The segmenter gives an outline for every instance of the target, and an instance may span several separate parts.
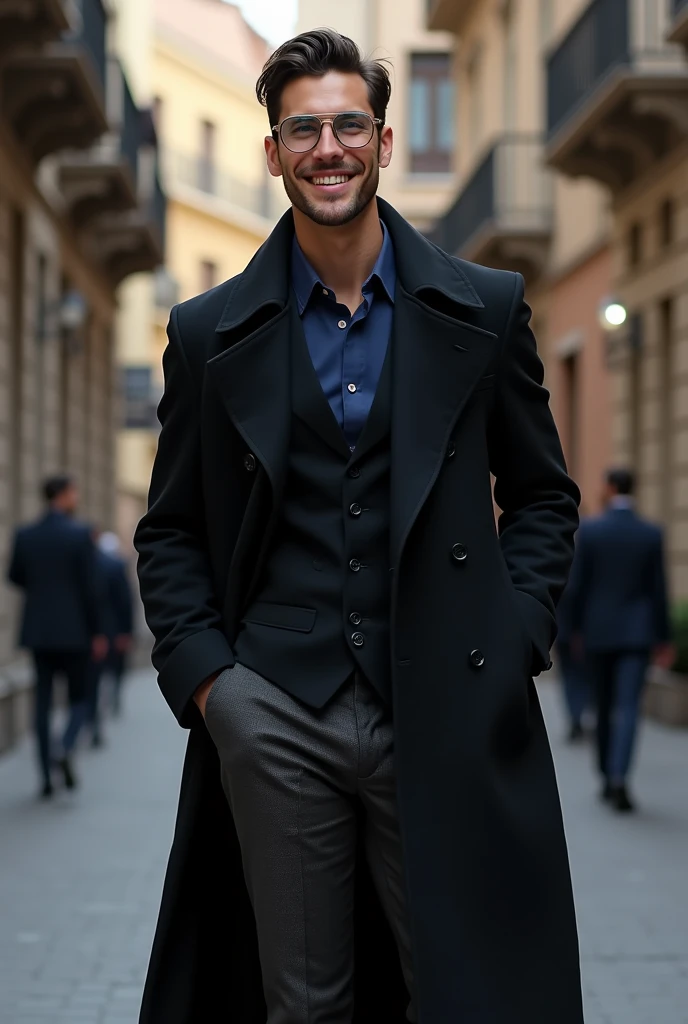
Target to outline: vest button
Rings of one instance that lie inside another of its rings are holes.
[[[485,663],[485,656],[478,648],[470,652],[469,659],[470,663],[472,667],[478,668],[482,668]]]
[[[349,621],[351,625],[357,626],[361,624],[362,620],[362,616],[359,613],[353,612],[349,615]]]
[[[251,472],[255,471],[257,465],[255,456],[249,451],[244,457],[243,462],[244,466],[247,471]]]
[[[355,517],[360,516],[363,510],[359,503],[352,503],[349,508],[350,514]]]
[[[362,566],[360,561],[354,558],[350,560],[349,564],[349,568],[354,572],[358,572]]]
[[[363,634],[359,632],[357,632],[352,635],[351,639],[354,646],[361,648],[365,642],[365,638]]]
[[[353,479],[357,479],[360,475],[360,469],[356,466],[350,466],[347,471],[349,477]]]
[[[467,559],[467,549],[464,544],[459,543],[455,543],[452,548],[452,557],[457,561],[462,562]]]

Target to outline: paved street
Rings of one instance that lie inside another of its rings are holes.
[[[158,693],[151,673],[132,677],[124,719],[108,724],[108,748],[102,752],[83,751],[79,765],[84,785],[73,798],[63,794],[50,806],[35,801],[32,750],[28,743],[0,761],[0,1024],[135,1024],[173,820],[184,740]],[[579,911],[588,1024],[688,1024],[688,734],[648,725],[643,736],[642,762],[635,789],[642,811],[635,817],[615,818],[597,803],[588,749],[562,746],[558,694],[549,682],[541,690],[556,755],[571,850]]]

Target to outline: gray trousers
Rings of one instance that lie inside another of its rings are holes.
[[[406,919],[400,836],[397,817],[391,716],[371,686],[358,675],[322,709],[310,708],[241,664],[223,672],[211,689],[206,708],[206,724],[220,755],[223,785],[234,819],[241,848],[245,879],[255,915],[268,1024],[351,1024],[353,1017],[353,907],[357,831],[356,798],[365,808],[365,847],[373,881],[397,943],[404,977],[410,994],[413,988],[410,934]],[[408,1020],[417,1020],[413,1004],[409,1005]]]

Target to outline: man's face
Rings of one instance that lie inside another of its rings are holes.
[[[76,485],[70,484],[62,493],[59,497],[60,508],[68,515],[72,515],[76,513],[79,502],[79,494]]]
[[[330,124],[324,124],[316,147],[305,153],[293,153],[280,142],[268,137],[265,142],[269,170],[273,176],[282,176],[286,192],[294,207],[315,223],[325,226],[338,226],[350,222],[365,209],[377,193],[380,167],[388,167],[392,152],[392,129],[386,126],[380,131],[376,125],[370,142],[365,147],[348,149],[337,140]],[[328,116],[347,111],[362,111],[375,116],[369,101],[367,85],[359,75],[329,72],[323,77],[305,76],[288,83],[282,94],[279,122],[292,115],[309,114]],[[344,183],[331,185],[315,184],[314,179],[335,174],[348,177]]]

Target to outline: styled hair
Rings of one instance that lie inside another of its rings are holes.
[[[612,487],[620,495],[632,495],[635,487],[635,481],[633,473],[628,469],[616,467],[608,470],[606,474],[606,480],[608,485]]]
[[[306,76],[321,77],[332,71],[361,75],[367,86],[370,104],[376,117],[384,123],[391,92],[390,73],[382,60],[364,58],[355,41],[327,27],[302,33],[278,47],[268,59],[256,84],[256,94],[260,103],[267,108],[271,129],[279,120],[282,94],[285,87],[295,79]]]
[[[44,481],[42,489],[44,498],[48,502],[52,502],[70,488],[74,485],[74,479],[67,474],[60,474],[48,478]]]

